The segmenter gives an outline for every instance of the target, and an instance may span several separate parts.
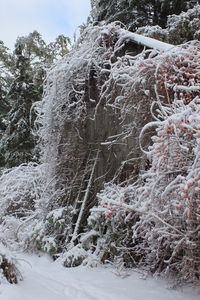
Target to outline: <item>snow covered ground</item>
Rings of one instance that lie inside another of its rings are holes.
[[[148,278],[145,280],[140,278],[141,276],[139,273],[133,272],[129,277],[123,278],[116,276],[110,268],[88,268],[80,267],[67,269],[52,261],[47,257],[39,258],[35,256],[27,256],[21,255],[22,260],[20,260],[21,269],[23,269],[23,276],[24,280],[17,285],[4,284],[0,285],[0,300],[75,300],[160,300],[200,300],[200,289],[185,288],[177,290],[169,289],[165,281]]]

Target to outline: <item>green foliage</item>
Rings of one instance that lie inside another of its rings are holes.
[[[66,267],[76,267],[80,265],[81,265],[88,255],[88,253],[80,246],[82,245],[77,245],[64,254],[64,257],[62,258],[63,264]]]
[[[63,245],[65,242],[66,236],[69,236],[71,233],[71,229],[70,225],[72,218],[73,211],[72,206],[68,208],[61,208],[55,209],[48,214],[45,221],[36,225],[33,235],[33,242],[35,246],[38,250],[46,252],[53,256],[63,251]]]

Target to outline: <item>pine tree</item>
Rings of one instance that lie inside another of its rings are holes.
[[[20,164],[29,162],[33,157],[35,144],[34,137],[32,133],[32,129],[34,121],[34,115],[30,115],[30,111],[33,103],[41,99],[43,91],[43,80],[44,80],[47,68],[56,60],[68,53],[69,38],[62,35],[58,36],[56,40],[50,44],[46,44],[38,32],[34,31],[27,36],[18,38],[15,45],[15,49],[13,55],[7,53],[2,46],[2,57],[4,54],[4,64],[10,67],[11,76],[10,81],[6,81],[7,86],[4,88],[3,84],[0,84],[0,89],[2,86],[2,92],[0,95],[0,99],[5,112],[5,122],[2,121],[2,137],[0,143],[0,166],[12,167]],[[8,64],[9,60],[6,58],[10,56],[10,65]]]
[[[48,45],[47,46],[46,50],[47,50],[46,58],[47,60],[49,59],[48,63],[52,62],[61,58],[67,54],[69,53],[68,45],[70,44],[70,39],[67,37],[63,35],[59,35],[55,40],[56,41],[52,42]]]
[[[4,154],[4,159],[0,162],[6,165],[4,166],[12,167],[21,163],[22,162],[27,162],[31,159],[32,155],[32,150],[34,147],[34,141],[29,123],[30,111],[33,102],[37,100],[40,93],[37,89],[37,86],[34,85],[29,63],[29,59],[23,53],[22,45],[18,44],[15,49],[16,61],[16,76],[6,97],[11,104],[12,102],[12,108],[9,113],[7,119],[8,124],[5,132],[3,137],[1,141],[1,149]]]
[[[163,29],[159,25],[151,26],[146,26],[138,28],[137,33],[172,44],[177,45],[185,43],[189,41],[196,40],[200,40],[200,5],[196,4],[192,9],[188,9],[187,11],[182,13],[178,15],[172,15],[168,16],[167,23],[167,27]]]
[[[92,12],[92,16],[95,22],[104,21],[108,23],[114,21],[120,21],[127,26],[130,30],[134,30],[141,26],[152,25],[160,25],[163,29],[166,25],[168,15],[178,14],[194,6],[199,0],[194,0],[190,1],[186,0],[148,0],[149,1],[141,0],[140,1],[134,0],[95,0],[91,0]]]
[[[194,7],[198,2],[197,0],[190,0],[192,1],[184,0],[150,0],[151,3],[153,8],[153,25],[158,25],[165,29],[167,22],[167,20],[168,16],[174,14],[178,15],[179,14],[183,11],[185,11],[190,8]]]
[[[11,68],[12,64],[12,58],[8,51],[9,49],[4,45],[3,41],[0,41],[0,132],[2,132],[5,128],[4,118],[6,114],[7,114],[10,108],[9,104],[6,100],[6,95],[8,91],[8,88],[12,80]]]

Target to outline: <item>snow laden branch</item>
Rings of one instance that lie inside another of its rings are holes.
[[[116,46],[120,47],[121,43],[122,44],[126,41],[131,41],[136,43],[136,44],[144,46],[148,48],[153,49],[160,51],[164,51],[171,50],[174,46],[170,44],[148,37],[138,34],[130,32],[127,33],[127,31],[122,29],[120,33],[120,38]]]
[[[150,166],[146,171],[141,172],[137,181],[133,184],[117,185],[112,183],[106,184],[104,190],[98,195],[99,206],[91,210],[91,214],[88,220],[88,226],[99,234],[95,252],[98,258],[103,261],[105,256],[110,260],[114,260],[118,256],[125,265],[130,264],[131,260],[133,265],[137,264],[148,266],[151,271],[164,274],[171,273],[178,275],[178,281],[197,281],[200,275],[200,269],[199,251],[200,241],[198,233],[200,226],[199,194],[200,188],[200,148],[200,129],[199,125],[200,105],[199,91],[200,81],[200,75],[199,71],[200,57],[199,45],[190,44],[179,47],[176,51],[167,52],[157,56],[153,59],[148,59],[141,63],[141,68],[145,65],[153,66],[155,79],[154,90],[155,99],[152,103],[151,109],[153,120],[146,124],[141,131],[139,138],[142,149],[147,135],[151,135],[151,144],[142,150],[148,157]],[[102,232],[107,232],[103,236]]]
[[[139,147],[137,139],[139,130],[146,120],[139,118],[140,114],[146,114],[148,119],[152,117],[148,109],[149,103],[144,110],[143,96],[146,102],[149,97],[150,81],[145,89],[141,74],[149,69],[148,74],[153,74],[154,64],[149,62],[143,64],[145,57],[151,55],[151,50],[145,50],[135,56],[126,54],[126,48],[119,54],[117,42],[121,36],[121,27],[116,23],[105,26],[99,26],[88,28],[68,56],[54,66],[49,72],[45,84],[45,91],[43,100],[34,106],[37,112],[36,127],[40,141],[41,157],[46,166],[47,182],[53,182],[54,188],[49,204],[52,210],[52,214],[46,216],[41,232],[36,228],[35,238],[40,246],[50,249],[49,242],[52,246],[52,253],[56,252],[58,248],[67,248],[67,244],[74,238],[74,228],[83,227],[78,225],[80,217],[82,222],[82,204],[86,196],[88,203],[84,212],[84,219],[89,213],[89,209],[97,203],[96,195],[103,187],[104,183],[115,177],[123,177],[124,168],[121,168],[121,161],[125,161],[130,152],[129,163],[137,151],[138,166],[141,159]],[[64,218],[68,219],[67,214],[72,218],[72,223],[67,225],[66,231],[61,233],[62,238],[57,239],[55,228],[51,230],[53,210],[57,221],[57,207],[63,207]],[[100,152],[92,182],[88,189],[88,183],[98,148]],[[137,91],[141,86],[141,102],[135,102]],[[137,176],[137,167],[135,167],[135,176]],[[128,172],[132,176],[133,168]],[[87,158],[91,152],[91,159]],[[120,153],[119,158],[115,153]],[[85,191],[88,190],[87,198]],[[134,154],[133,145],[136,150]],[[61,247],[60,243],[65,243]]]

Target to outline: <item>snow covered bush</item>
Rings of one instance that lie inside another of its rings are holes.
[[[140,188],[140,204],[144,211],[141,215],[140,220],[133,226],[133,240],[137,241],[135,251],[144,252],[146,256],[145,263],[149,265],[151,270],[158,273],[169,271],[179,275],[179,280],[195,280],[199,279],[200,273],[199,248],[200,244],[199,229],[199,192],[200,182],[199,177],[200,165],[199,154],[200,130],[199,123],[200,101],[200,97],[196,97],[190,103],[185,105],[181,99],[172,105],[172,114],[166,117],[156,124],[151,124],[156,127],[156,135],[152,138],[153,144],[149,149],[148,155],[152,165],[149,171],[144,175],[145,179],[143,189]],[[139,238],[142,242],[137,243]]]
[[[45,197],[40,201],[42,197],[45,185],[45,177],[44,175],[45,169],[44,165],[40,165],[29,163],[28,165],[24,164],[14,168],[5,170],[0,177],[0,205],[1,209],[0,216],[0,237],[10,248],[27,247],[27,243],[30,237],[33,224],[40,216],[41,218],[45,210]]]
[[[136,254],[133,247],[134,245],[132,237],[133,233],[132,227],[139,219],[139,214],[132,209],[130,209],[131,201],[133,194],[133,189],[131,185],[130,190],[127,186],[123,187],[115,184],[107,184],[102,192],[97,195],[99,202],[99,206],[91,209],[91,213],[88,219],[88,231],[85,235],[83,232],[81,239],[81,244],[83,248],[93,253],[93,260],[95,260],[104,263],[119,261],[126,267],[132,267],[137,265],[140,253]]]
[[[153,271],[172,271],[179,274],[180,280],[195,280],[199,278],[200,274],[199,247],[200,243],[199,230],[199,196],[198,192],[200,183],[199,178],[200,165],[199,156],[200,129],[199,124],[200,100],[199,96],[200,86],[199,66],[200,60],[199,44],[193,47],[188,49],[184,54],[178,55],[173,65],[176,70],[175,76],[171,78],[166,78],[165,84],[169,96],[168,103],[161,104],[155,121],[145,126],[141,134],[149,127],[156,126],[156,135],[151,138],[153,143],[148,152],[144,151],[148,156],[151,162],[151,169],[144,174],[145,178],[143,192],[140,188],[140,196],[139,200],[142,206],[146,208],[146,213],[141,215],[141,219],[134,227],[134,239],[143,238],[144,242],[135,247],[144,251],[148,243],[149,250],[146,261]],[[162,103],[162,97],[159,102]]]
[[[200,277],[200,263],[199,256],[200,238],[199,233],[200,223],[200,204],[199,200],[200,180],[200,128],[199,124],[200,106],[199,92],[200,88],[200,76],[199,72],[200,58],[200,48],[198,43],[192,43],[157,56],[154,61],[157,65],[154,76],[156,77],[155,92],[156,97],[151,109],[154,120],[144,126],[140,134],[140,147],[149,160],[149,168],[145,171],[141,172],[138,180],[131,185],[128,181],[122,185],[107,184],[102,192],[98,194],[99,206],[92,209],[88,222],[91,232],[95,232],[94,251],[101,260],[112,259],[118,255],[126,265],[126,256],[130,255],[128,261],[148,267],[151,272],[177,274],[180,281],[197,281]],[[146,134],[147,130],[152,137],[151,145],[146,149]]]
[[[68,251],[67,249],[66,252],[62,255],[59,257],[58,262],[60,262],[66,267],[76,267],[80,265],[85,261],[88,256],[88,252],[80,245],[77,245],[71,248],[70,246]]]
[[[65,208],[62,207],[57,209],[51,210],[47,215],[45,219],[44,224],[42,221],[36,224],[34,228],[32,237],[33,243],[38,250],[48,253],[55,258],[56,258],[60,255],[58,254],[63,252],[63,245],[65,242],[66,236],[69,236],[71,233],[71,224],[73,217],[73,207]]]
[[[74,50],[51,70],[46,82],[45,96],[42,102],[36,104],[38,116],[36,122],[40,125],[38,134],[41,140],[41,151],[43,160],[47,166],[47,182],[51,182],[51,195],[48,202],[46,215],[34,229],[33,239],[39,249],[48,252],[68,266],[91,262],[91,257],[102,262],[120,260],[128,267],[140,264],[145,265],[154,272],[162,272],[168,269],[180,273],[186,260],[184,275],[189,279],[189,265],[184,252],[186,243],[181,245],[183,252],[178,252],[179,260],[175,254],[180,238],[176,230],[188,235],[187,218],[171,212],[175,201],[179,201],[176,188],[173,195],[167,195],[164,200],[159,198],[166,188],[178,178],[187,177],[194,160],[196,143],[196,136],[184,131],[187,126],[185,118],[179,126],[172,117],[190,111],[192,115],[192,107],[198,108],[197,98],[199,94],[199,44],[194,42],[174,48],[169,45],[152,43],[153,50],[144,50],[136,47],[134,34],[129,33],[117,24],[90,28]],[[163,133],[160,152],[146,157],[148,146],[155,147],[158,130]],[[90,209],[92,209],[88,224],[86,222]],[[142,130],[141,146],[138,137]],[[162,236],[163,230],[167,232],[166,239]],[[92,208],[99,200],[99,208]],[[194,244],[198,249],[198,239]],[[140,147],[146,149],[142,154]],[[160,45],[163,52],[158,51]],[[193,142],[191,149],[190,138]],[[164,219],[165,224],[160,223]],[[178,152],[181,158],[177,157]]]

